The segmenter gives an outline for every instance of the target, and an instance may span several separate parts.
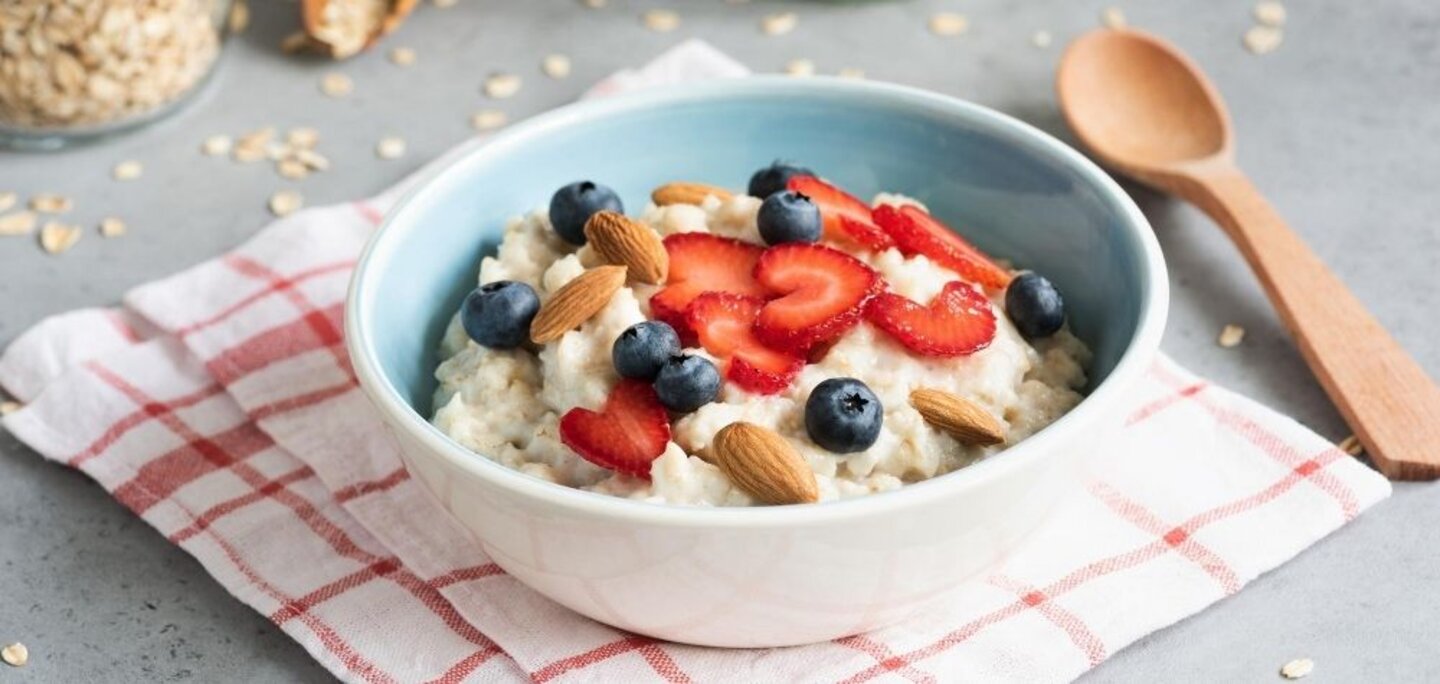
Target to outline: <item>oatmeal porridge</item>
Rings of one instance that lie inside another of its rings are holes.
[[[1064,324],[1063,300],[1039,274],[1012,271],[979,252],[907,197],[882,193],[868,205],[803,169],[779,164],[760,170],[744,194],[692,183],[667,184],[638,217],[627,217],[616,194],[588,180],[558,190],[549,208],[511,220],[496,254],[479,265],[479,285],[450,324],[441,346],[433,424],[479,456],[549,482],[615,496],[681,505],[737,506],[835,500],[890,490],[948,473],[997,454],[1058,419],[1081,400],[1090,350]]]

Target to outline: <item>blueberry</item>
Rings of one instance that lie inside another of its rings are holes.
[[[461,323],[469,337],[481,345],[492,348],[505,349],[517,347],[528,339],[530,323],[538,310],[540,303],[535,291],[527,284],[513,281],[497,281],[482,286],[471,292],[465,299],[461,309]]]
[[[812,243],[818,241],[822,232],[822,222],[819,208],[810,198],[803,194],[789,190],[771,194],[763,202],[757,216],[757,224],[762,237],[770,245],[792,242]]]
[[[793,165],[777,160],[769,166],[756,171],[752,176],[748,185],[748,194],[753,197],[766,198],[775,193],[786,189],[786,184],[792,176],[815,176],[814,172],[806,168]]]
[[[550,219],[553,227],[560,236],[569,242],[578,245],[585,245],[586,239],[583,231],[586,221],[595,213],[603,210],[624,213],[623,204],[614,191],[607,187],[587,180],[569,184],[557,190],[551,199],[549,210]]]
[[[646,380],[653,380],[667,360],[680,353],[681,345],[677,332],[669,325],[659,321],[645,321],[629,327],[616,339],[612,348],[612,362],[617,372],[623,377]]]
[[[863,451],[876,442],[883,422],[883,407],[877,396],[862,382],[853,378],[831,378],[822,382],[814,388],[806,402],[805,411],[806,429],[813,442],[830,451],[842,454]]]
[[[687,414],[714,400],[721,384],[720,374],[713,363],[702,357],[690,355],[674,355],[669,358],[660,369],[654,381],[654,387],[659,400],[668,410]]]
[[[1047,337],[1059,330],[1065,321],[1064,299],[1049,280],[1033,272],[1023,272],[1011,281],[1005,293],[1005,307],[1007,315],[1021,334],[1028,339]]]

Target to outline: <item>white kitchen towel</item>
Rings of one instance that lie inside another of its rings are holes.
[[[233,252],[128,293],[121,309],[89,309],[56,316],[21,335],[0,358],[0,382],[26,406],[4,418],[5,427],[45,457],[78,468],[204,565],[230,592],[274,621],[342,680],[368,682],[546,680],[667,681],[1068,681],[1142,636],[1194,613],[1285,561],[1389,494],[1388,482],[1300,424],[1159,360],[1130,398],[1127,425],[1097,460],[1095,479],[992,576],[967,584],[899,626],[831,642],[785,649],[718,650],[664,643],[614,630],[556,606],[503,573],[402,466],[394,443],[356,385],[342,341],[341,315],[349,273],[362,245],[397,194],[394,190],[368,201],[306,210],[275,222]],[[599,95],[664,81],[744,74],[743,68],[703,44],[689,43],[592,91]]]

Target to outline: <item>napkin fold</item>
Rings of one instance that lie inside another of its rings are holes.
[[[0,383],[26,406],[4,418],[4,427],[45,457],[81,470],[170,540],[194,556],[232,594],[272,620],[341,680],[366,682],[555,680],[684,681],[1069,681],[1135,640],[1232,594],[1389,495],[1389,483],[1298,423],[1159,359],[1130,398],[1126,426],[1097,460],[1094,478],[992,576],[965,584],[897,627],[809,646],[761,650],[719,650],[665,643],[611,629],[555,605],[506,575],[403,467],[394,442],[356,385],[343,344],[341,318],[350,272],[363,244],[408,181],[371,200],[302,211],[272,224],[233,252],[129,292],[119,308],[79,310],[45,320],[19,337],[0,358]],[[744,68],[703,43],[690,41],[641,69],[615,75],[590,91],[597,96],[668,82],[744,75]]]

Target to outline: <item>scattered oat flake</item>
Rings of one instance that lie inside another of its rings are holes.
[[[549,54],[543,58],[541,65],[542,72],[552,78],[559,79],[567,77],[571,73],[572,67],[571,61],[566,55],[560,54]]]
[[[784,35],[790,33],[796,26],[798,22],[798,14],[794,12],[784,12],[765,16],[761,22],[761,29],[764,34],[772,36]]]
[[[311,149],[305,148],[299,148],[292,151],[293,159],[305,165],[315,171],[325,171],[330,169],[331,165],[328,159],[319,153]]]
[[[1220,346],[1226,348],[1231,348],[1240,344],[1244,337],[1246,332],[1244,328],[1233,324],[1227,324],[1220,333],[1217,341]]]
[[[238,146],[258,146],[262,147],[272,140],[276,132],[275,127],[266,127],[247,133],[240,137],[236,144]]]
[[[302,196],[297,192],[293,190],[282,190],[273,194],[269,199],[268,206],[271,212],[278,217],[284,217],[294,212],[302,207],[304,202]]]
[[[143,165],[138,161],[132,160],[129,160],[118,163],[112,170],[112,175],[116,180],[125,181],[137,179],[143,174]]]
[[[477,130],[484,131],[496,129],[502,127],[507,123],[508,119],[507,115],[503,111],[492,109],[479,110],[471,116],[471,126]]]
[[[1243,41],[1244,46],[1253,54],[1262,55],[1272,52],[1279,47],[1283,39],[1283,34],[1280,29],[1270,26],[1253,26],[1244,34]]]
[[[1340,450],[1351,456],[1358,456],[1363,452],[1364,448],[1357,436],[1352,434],[1343,439],[1337,446]]]
[[[642,16],[642,22],[645,27],[655,32],[667,32],[675,30],[680,24],[680,15],[672,10],[655,9],[645,12]]]
[[[968,19],[962,14],[951,12],[940,12],[931,16],[928,23],[929,29],[933,34],[940,36],[955,36],[965,33],[968,28]]]
[[[1101,14],[1101,23],[1105,26],[1112,29],[1125,28],[1128,24],[1125,14],[1119,7],[1113,6],[1109,6],[1104,9]]]
[[[417,55],[413,49],[406,47],[396,47],[390,51],[389,58],[392,63],[399,66],[410,66],[416,63]]]
[[[317,129],[306,127],[300,127],[288,131],[285,138],[287,144],[293,148],[304,149],[312,149],[318,144],[319,136]]]
[[[280,161],[291,156],[293,149],[288,143],[279,141],[271,141],[264,146],[264,150],[266,158],[272,161]]]
[[[28,649],[23,643],[15,642],[0,648],[0,658],[7,664],[17,668],[25,666],[28,661]]]
[[[442,9],[454,7],[458,2],[458,0],[433,0],[433,5],[438,8]]]
[[[72,209],[73,204],[70,198],[56,194],[42,193],[30,197],[29,208],[33,211],[41,213],[56,214],[66,213]]]
[[[18,201],[18,195],[13,192],[4,192],[0,194],[0,212],[6,211],[14,207]]]
[[[33,211],[21,211],[11,214],[0,216],[0,236],[13,236],[28,235],[34,231],[38,223],[38,216]]]
[[[22,406],[18,401],[6,401],[0,402],[0,416],[7,415],[19,410]]]
[[[125,235],[127,227],[123,220],[116,217],[109,217],[102,219],[99,225],[99,231],[102,236],[108,238],[113,238]]]
[[[801,77],[814,75],[816,68],[815,64],[811,59],[794,59],[786,64],[784,70],[787,75]]]
[[[269,157],[275,130],[272,126],[244,134],[233,145],[231,151],[233,160],[244,163],[255,162]]]
[[[1256,4],[1253,9],[1253,16],[1260,24],[1273,27],[1281,27],[1287,19],[1287,10],[1281,2],[1266,0]]]
[[[1314,667],[1314,661],[1308,658],[1300,658],[1288,662],[1280,668],[1280,673],[1284,678],[1293,680],[1305,677],[1313,671]]]
[[[391,136],[383,138],[377,143],[376,150],[377,157],[384,160],[391,160],[399,158],[404,155],[406,148],[406,143],[402,138]]]
[[[1050,46],[1053,41],[1053,37],[1051,33],[1045,30],[1038,30],[1033,33],[1031,37],[1031,41],[1034,46],[1038,48],[1045,48]]]
[[[56,221],[50,221],[43,226],[40,232],[40,242],[43,249],[52,254],[58,254],[68,250],[78,242],[82,235],[80,227],[61,223]]]
[[[282,39],[280,46],[283,53],[290,54],[296,53],[306,49],[309,45],[309,37],[302,31],[289,34]]]
[[[277,162],[276,166],[276,170],[278,174],[285,178],[298,180],[306,177],[310,174],[311,168],[303,162],[294,158],[286,158]]]
[[[250,23],[250,9],[246,0],[233,0],[228,18],[228,27],[231,33],[237,34],[245,31],[248,27]]]
[[[253,146],[235,146],[232,152],[232,157],[235,161],[245,163],[255,162],[267,158],[266,146],[262,145],[257,145]]]
[[[487,78],[483,85],[483,90],[486,96],[496,99],[504,99],[515,95],[519,90],[522,84],[522,80],[518,75],[501,73],[494,74]]]
[[[205,155],[212,156],[222,156],[228,154],[232,147],[232,141],[230,137],[225,135],[213,135],[206,139],[202,145],[202,151]]]
[[[321,81],[320,88],[323,93],[332,97],[343,97],[349,95],[353,90],[353,81],[346,74],[335,72],[324,74]]]
[[[865,79],[865,72],[861,69],[853,67],[846,67],[841,69],[837,72],[837,76],[841,78],[852,79]]]

